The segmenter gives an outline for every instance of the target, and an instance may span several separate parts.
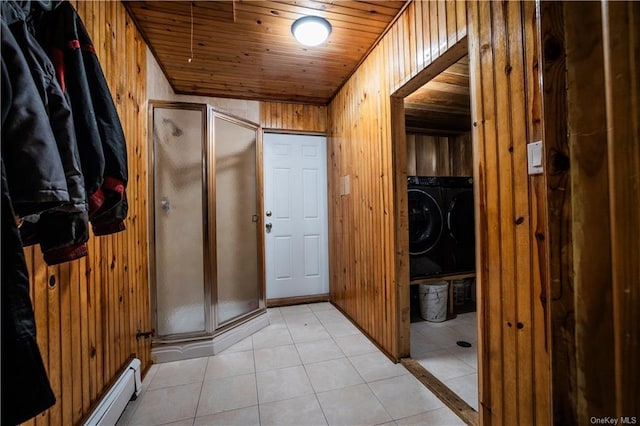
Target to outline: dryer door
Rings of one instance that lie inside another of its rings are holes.
[[[434,197],[421,189],[414,188],[408,190],[409,228],[410,255],[419,255],[427,252],[433,248],[439,241],[442,235],[443,227],[443,216],[440,207]]]
[[[463,190],[455,195],[449,203],[446,214],[447,218],[447,226],[449,234],[460,247],[473,247],[475,243],[474,234],[474,207],[473,192],[470,190]]]
[[[474,210],[473,191],[468,189],[461,190],[457,189],[449,189],[451,197],[448,202],[446,215],[447,233],[446,244],[445,269],[446,273],[456,273],[469,272],[475,270],[475,244],[474,221]]]

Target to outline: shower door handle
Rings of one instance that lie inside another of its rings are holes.
[[[171,208],[171,205],[169,201],[166,197],[163,197],[160,202],[161,207],[164,211],[168,212]]]

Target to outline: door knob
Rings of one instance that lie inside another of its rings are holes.
[[[272,213],[269,209],[267,212],[266,210],[266,215],[267,217],[271,217],[272,215]]]
[[[266,225],[265,225],[267,233],[271,232],[272,227],[272,223],[266,223]]]
[[[160,202],[162,210],[168,211],[171,209],[171,205],[169,201],[166,197],[163,197]]]

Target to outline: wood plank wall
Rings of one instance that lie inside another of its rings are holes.
[[[551,343],[553,350],[552,365],[553,414],[555,424],[570,425],[576,423],[575,398],[577,390],[576,384],[574,287],[571,282],[573,255],[572,248],[570,164],[570,153],[567,135],[567,121],[566,70],[563,9],[562,2],[546,1],[541,3],[542,68],[544,91],[543,107],[544,111],[544,141],[548,207],[549,279],[550,286],[548,301],[553,326],[551,332]]]
[[[602,206],[609,206],[606,115],[601,4],[597,2],[580,4],[564,3],[564,18],[566,50],[568,143],[570,155],[570,176],[572,207],[571,224],[572,228],[573,276],[576,350],[575,355],[577,371],[576,382],[578,391],[576,396],[577,424],[587,424],[591,416],[603,417],[615,411],[614,374],[611,350],[601,351],[602,347],[613,348],[613,308],[611,278],[610,218],[608,209]],[[585,26],[594,29],[586,34],[575,34]],[[589,243],[598,240],[598,244]]]
[[[527,174],[527,143],[541,140],[542,134],[537,39],[536,2],[468,2],[468,13],[473,135],[475,152],[476,200],[480,208],[475,220],[479,258],[477,273],[481,296],[479,314],[484,320],[481,339],[485,356],[480,369],[480,387],[481,422],[485,424],[551,424],[549,375],[550,355],[546,299],[547,289],[546,204],[545,175],[531,176]]]
[[[640,2],[625,2],[603,1],[603,28],[605,59],[605,83],[607,110],[607,138],[609,169],[612,275],[614,318],[615,375],[616,417],[637,415],[640,409],[640,308],[640,263],[638,259],[640,250]]]
[[[567,125],[563,4],[541,2],[542,52],[537,44],[535,2],[505,3],[474,2],[469,5],[469,34],[475,90],[474,165],[487,212],[481,221],[480,247],[489,247],[480,262],[486,297],[480,309],[489,319],[483,329],[489,364],[481,369],[481,423],[486,424],[572,424],[578,421],[575,403],[581,396],[576,384],[576,345],[574,331],[573,247],[571,202],[575,198],[572,192]],[[393,355],[400,332],[391,322],[397,318],[392,258],[402,249],[394,246],[392,182],[399,165],[392,165],[389,96],[432,61],[431,52],[438,52],[439,19],[430,26],[428,18],[438,11],[439,3],[413,3],[329,106],[331,282],[331,298],[387,352]],[[607,84],[609,132],[608,143],[609,178],[612,253],[617,264],[612,271],[614,313],[613,324],[615,351],[607,351],[616,388],[608,389],[619,416],[631,414],[638,408],[638,273],[637,269],[638,237],[638,108],[637,57],[638,41],[637,4],[630,2],[606,3],[609,13],[605,27],[611,32],[606,63],[610,70]],[[545,176],[526,177],[524,143],[541,138],[544,123]],[[340,176],[351,175],[352,195],[339,197]],[[538,56],[543,57],[544,98],[537,87]],[[589,319],[584,336],[599,326]],[[550,400],[550,373],[553,377],[553,412]],[[458,38],[465,33],[463,25],[458,25]],[[549,367],[550,350],[554,360],[552,373]],[[573,87],[586,95],[592,89]],[[543,103],[545,113],[543,121],[539,111]],[[549,310],[552,320],[545,323]]]
[[[471,139],[471,135],[467,133],[455,136],[444,137],[410,133],[406,135],[407,147],[407,176],[473,176],[473,157]]]
[[[50,268],[44,263],[39,247],[25,249],[31,284],[31,295],[36,317],[38,342],[57,402],[52,408],[26,423],[32,425],[74,425],[87,415],[132,356],[140,357],[143,370],[150,366],[150,341],[143,339],[136,341],[136,331],[150,329],[149,300],[147,271],[146,136],[146,45],[120,2],[95,2],[73,1],[92,39],[119,113],[126,137],[129,166],[129,181],[127,191],[129,210],[125,231],[111,236],[90,237],[88,257]]]
[[[481,366],[481,423],[486,424],[546,424],[550,422],[548,324],[545,320],[546,270],[546,214],[544,177],[528,177],[526,167],[526,142],[541,139],[540,93],[537,83],[536,3],[528,2],[468,2],[468,16],[463,3],[413,2],[329,105],[331,284],[331,299],[364,330],[392,357],[404,356],[406,337],[403,325],[406,312],[398,312],[398,303],[406,290],[396,272],[403,267],[394,261],[407,256],[395,231],[404,227],[393,222],[395,213],[402,222],[401,198],[401,179],[395,179],[406,172],[405,151],[393,148],[390,96],[462,38],[468,20],[472,81],[474,129],[473,135],[476,188],[484,213],[478,216],[479,271],[483,294],[480,309],[485,364]],[[351,195],[339,196],[340,177],[351,176]]]
[[[551,233],[551,311],[554,327],[553,385],[554,423],[566,425],[589,423],[592,416],[634,416],[640,406],[640,384],[638,377],[640,314],[638,310],[640,281],[638,258],[640,239],[640,160],[639,121],[640,78],[638,68],[640,5],[634,2],[604,2],[593,3],[542,3],[543,75],[545,91],[545,142],[548,162],[549,222]],[[592,29],[587,36],[575,33],[586,26]]]
[[[260,102],[260,124],[263,129],[271,130],[294,131],[326,134],[327,129],[327,106],[273,102]]]
[[[407,256],[408,247],[396,246],[396,225],[394,216],[397,205],[394,195],[397,173],[406,175],[406,154],[394,160],[390,96],[449,49],[466,36],[466,4],[460,1],[416,2],[411,3],[345,85],[340,90],[329,105],[328,157],[330,248],[330,282],[331,300],[369,335],[392,359],[408,355],[408,322],[409,318],[408,273],[404,284],[397,282],[396,255]],[[340,180],[349,175],[351,191],[348,195],[340,195]],[[398,308],[399,297],[406,299],[406,307],[401,313]]]

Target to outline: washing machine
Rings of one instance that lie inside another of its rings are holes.
[[[445,257],[443,253],[444,243],[443,239],[445,228],[445,216],[442,208],[443,202],[443,195],[440,177],[408,176],[409,245],[410,261],[410,275],[411,279],[443,274]]]
[[[443,239],[443,272],[449,274],[471,272],[475,271],[475,233],[474,210],[473,181],[472,177],[447,177],[441,179],[441,185],[443,201],[442,205],[445,222],[445,230],[446,234]]]

